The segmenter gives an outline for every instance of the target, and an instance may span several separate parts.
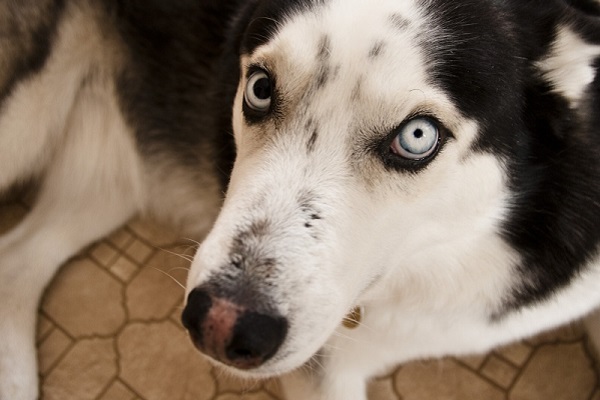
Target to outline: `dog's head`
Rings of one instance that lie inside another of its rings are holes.
[[[492,316],[538,300],[565,283],[558,280],[542,290],[528,284],[515,290],[515,281],[534,282],[535,267],[524,268],[528,234],[518,227],[535,220],[520,204],[527,198],[539,199],[536,182],[545,182],[546,159],[572,136],[584,137],[593,122],[589,107],[597,107],[599,40],[594,18],[561,1],[395,0],[254,1],[238,18],[234,31],[239,37],[239,84],[232,109],[237,155],[221,216],[196,255],[188,281],[188,301],[183,320],[198,347],[222,363],[260,376],[285,372],[302,364],[320,349],[355,305],[388,300],[423,313],[448,307]]]

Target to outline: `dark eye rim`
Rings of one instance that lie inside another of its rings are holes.
[[[262,110],[258,110],[250,106],[247,102],[245,93],[246,87],[243,88],[242,110],[247,122],[250,124],[261,122],[271,114],[275,108],[277,96],[276,83],[275,76],[265,67],[257,65],[248,67],[245,78],[246,84],[254,74],[263,72],[269,79],[271,86],[271,103],[268,109]]]
[[[447,140],[453,137],[451,133],[436,117],[429,114],[416,114],[407,118],[400,124],[391,130],[382,142],[378,145],[378,152],[386,168],[397,171],[404,172],[418,172],[427,167],[432,160],[439,154]],[[438,129],[438,138],[435,150],[430,154],[425,157],[416,159],[410,159],[402,156],[396,153],[392,150],[392,144],[401,130],[408,124],[416,119],[425,119],[435,124]]]

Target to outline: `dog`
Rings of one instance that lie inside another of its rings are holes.
[[[281,376],[287,400],[365,400],[367,380],[395,364],[415,359],[481,352],[583,316],[600,303],[600,3],[595,0],[182,0],[173,3],[156,0],[5,0],[0,3],[0,191],[31,180],[39,181],[39,195],[28,217],[0,239],[0,400],[30,400],[38,397],[34,336],[36,310],[43,290],[61,264],[85,246],[107,234],[141,211],[180,228],[187,235],[207,235],[191,264],[182,319],[194,346],[228,371],[251,378]]]

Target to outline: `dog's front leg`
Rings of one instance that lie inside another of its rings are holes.
[[[70,119],[65,137],[48,168],[37,203],[22,223],[0,238],[0,400],[35,400],[38,396],[38,381],[35,342],[35,326],[38,302],[45,287],[61,264],[83,247],[120,226],[138,210],[141,202],[141,178],[137,173],[139,163],[134,143],[124,132],[123,122],[117,117],[116,104],[105,98],[106,92],[98,93],[89,87],[84,89]]]
[[[128,219],[134,210],[128,202],[126,197],[119,199],[119,204],[100,204],[103,200],[90,198],[82,200],[80,204],[73,202],[54,202],[47,198],[42,197],[40,203],[20,225],[0,239],[0,400],[33,400],[38,398],[38,381],[35,339],[35,329],[38,304],[43,290],[58,268],[67,258],[91,241],[113,230]]]

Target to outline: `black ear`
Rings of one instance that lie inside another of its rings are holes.
[[[591,0],[552,0],[545,4],[532,0],[520,4],[537,4],[544,11],[527,10],[529,34],[521,39],[531,47],[528,56],[530,70],[525,83],[525,106],[522,110],[523,134],[518,140],[510,175],[513,203],[504,228],[508,241],[523,257],[518,268],[523,284],[517,288],[507,306],[512,309],[544,299],[567,284],[590,265],[590,260],[597,256],[600,239],[600,12]]]
[[[586,106],[594,95],[594,85],[597,85],[597,77],[600,64],[600,3],[596,0],[564,0],[564,4],[558,8],[558,16],[553,18],[550,39],[544,46],[544,52],[533,64],[541,81],[554,93],[564,98],[573,109]]]

